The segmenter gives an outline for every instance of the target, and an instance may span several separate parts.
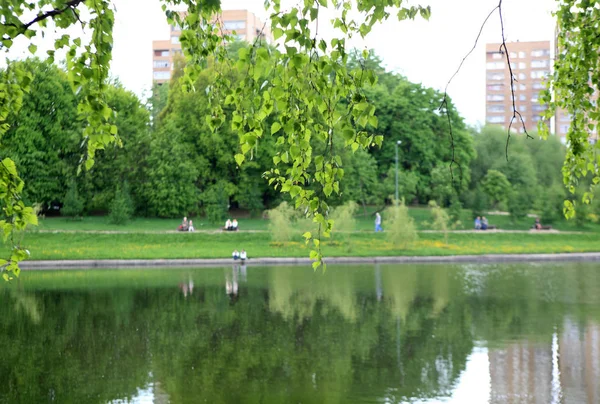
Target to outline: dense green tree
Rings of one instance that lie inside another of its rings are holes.
[[[481,185],[482,190],[486,193],[490,200],[493,208],[498,208],[498,204],[507,201],[511,191],[511,184],[503,173],[493,169],[489,169],[482,180]]]
[[[32,59],[17,63],[33,77],[29,92],[24,95],[23,104],[19,112],[10,121],[10,128],[3,138],[3,153],[13,159],[20,169],[20,176],[25,182],[23,197],[28,204],[37,203],[48,209],[50,202],[62,202],[68,179],[75,173],[75,167],[80,157],[79,140],[82,123],[78,120],[77,109],[77,100],[71,89],[66,73],[50,63]]]
[[[122,185],[117,185],[116,191],[113,199],[109,207],[109,212],[108,216],[111,223],[122,225],[127,223],[132,217],[134,208],[133,207],[133,203],[130,194],[128,182],[125,181]]]
[[[198,212],[199,196],[195,183],[198,177],[199,170],[195,164],[191,146],[184,139],[179,128],[172,122],[166,122],[154,135],[150,145],[150,153],[147,159],[147,169],[146,173],[147,181],[143,189],[143,197],[148,203],[148,214],[160,217],[176,217],[189,215]]]
[[[85,180],[84,185],[87,209],[108,212],[110,203],[115,199],[116,184],[127,182],[131,192],[134,211],[146,213],[147,202],[143,197],[143,189],[146,183],[147,159],[150,149],[150,117],[148,111],[135,94],[126,90],[118,82],[106,89],[107,102],[116,114],[115,124],[119,131],[119,136],[122,146],[110,145],[96,153],[95,166],[84,174]]]
[[[80,219],[84,210],[84,200],[80,197],[77,185],[77,182],[73,179],[71,179],[68,184],[67,192],[63,199],[64,203],[61,210],[61,215],[75,219]]]

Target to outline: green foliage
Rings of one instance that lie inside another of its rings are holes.
[[[7,121],[11,126],[3,138],[3,152],[13,158],[26,185],[23,189],[22,199],[30,204],[37,203],[47,206],[52,202],[60,202],[63,198],[68,176],[74,171],[80,157],[78,138],[83,127],[77,119],[77,100],[70,87],[67,75],[52,64],[34,59],[27,60],[13,64],[32,76],[30,91],[24,95],[22,109]]]
[[[544,188],[536,203],[541,214],[541,219],[542,223],[555,223],[559,221],[564,217],[562,211],[566,195],[564,187],[557,184],[549,188]]]
[[[600,88],[600,78],[598,74],[598,52],[600,52],[600,38],[594,25],[600,16],[596,2],[568,0],[560,0],[555,14],[557,19],[557,55],[554,61],[554,72],[548,81],[547,90],[542,93],[542,101],[549,107],[545,113],[546,119],[552,117],[558,109],[570,115],[570,126],[567,134],[568,146],[563,169],[563,180],[571,194],[575,194],[581,178],[589,176],[591,180],[587,190],[578,199],[589,205],[591,194],[600,180],[600,167],[598,153],[600,143],[592,141],[600,118],[600,107],[596,99]],[[548,122],[540,122],[541,133],[546,138],[549,134]],[[566,217],[573,217],[575,213],[573,204],[566,204]]]
[[[234,191],[234,187],[225,181],[218,181],[215,185],[211,186],[202,193],[201,200],[206,218],[212,223],[221,223],[225,221],[229,207],[229,198]]]
[[[463,226],[465,224],[470,223],[471,219],[472,212],[463,210],[463,205],[459,199],[456,196],[452,201],[447,211],[451,222],[455,228]]]
[[[408,210],[403,201],[396,206],[388,207],[384,212],[384,216],[386,223],[384,228],[386,237],[393,245],[399,248],[406,249],[410,248],[418,238],[416,227],[413,218],[409,215]]]
[[[180,217],[197,211],[199,199],[195,183],[198,177],[198,168],[194,163],[192,154],[189,145],[182,141],[181,132],[173,122],[167,122],[155,135],[150,144],[150,151],[147,162],[147,186],[143,189],[144,197],[148,202],[148,214],[160,217]]]
[[[128,182],[124,182],[122,188],[121,186],[117,186],[114,198],[110,206],[109,215],[109,222],[113,224],[124,225],[132,218],[133,212],[133,202],[130,195]]]
[[[481,183],[481,188],[487,195],[492,204],[492,208],[497,208],[499,204],[506,201],[511,190],[511,185],[505,175],[499,171],[492,169],[488,170]]]
[[[511,216],[514,220],[518,220],[526,217],[529,212],[531,207],[531,203],[530,199],[525,190],[517,188],[513,188],[510,193],[508,204],[508,209]]]
[[[74,220],[80,220],[82,214],[84,210],[84,201],[80,196],[77,188],[77,184],[75,180],[71,180],[69,183],[67,192],[64,198],[64,203],[61,209],[61,215],[72,218]]]
[[[429,205],[432,218],[432,221],[430,225],[432,229],[437,230],[443,233],[444,237],[445,243],[448,244],[448,232],[449,228],[450,218],[447,212],[442,208],[434,201],[430,201],[428,205]]]
[[[391,6],[400,7],[398,19],[414,18],[419,11],[427,17],[430,9],[421,7],[402,7],[399,0],[384,3],[359,2],[359,11],[369,17],[362,23],[353,21],[348,13],[352,6],[351,0],[343,0],[335,4],[307,2],[282,11],[278,0],[265,3],[271,13],[270,24],[274,37],[282,43],[282,48],[266,48],[259,39],[248,48],[239,48],[237,63],[229,63],[230,53],[217,34],[220,30],[219,24],[211,24],[214,14],[220,9],[220,2],[201,4],[192,0],[184,0],[188,13],[184,16],[171,10],[167,12],[171,23],[182,25],[181,44],[189,63],[185,73],[186,88],[193,88],[210,57],[221,72],[208,88],[211,110],[206,117],[207,124],[214,132],[224,124],[226,116],[231,116],[231,129],[239,135],[241,149],[234,157],[238,166],[251,159],[257,144],[266,133],[277,137],[277,148],[273,158],[273,167],[264,174],[274,189],[289,194],[296,207],[307,210],[321,229],[318,234],[328,237],[332,223],[324,219],[329,207],[326,199],[340,194],[340,182],[344,175],[341,158],[331,146],[325,154],[313,155],[313,139],[319,139],[332,146],[335,136],[343,138],[345,147],[354,151],[382,144],[383,138],[372,131],[378,124],[375,109],[363,92],[363,88],[376,82],[376,77],[370,69],[349,69],[346,42],[353,34],[366,36],[375,24],[391,15],[385,10]],[[325,9],[338,9],[340,14],[332,20],[338,36],[331,41],[316,40],[312,24]],[[242,80],[236,83],[229,79],[234,69],[247,70]],[[311,254],[318,267],[322,262],[319,246]],[[343,102],[346,106],[346,113],[335,108]],[[232,108],[231,113],[224,108]]]
[[[335,225],[335,229],[333,232],[334,235],[339,233],[339,235],[343,237],[345,233],[350,233],[356,231],[356,221],[355,216],[358,209],[358,205],[354,201],[350,201],[345,204],[337,207],[333,209],[333,211],[330,215],[330,217],[333,221]]]
[[[297,234],[297,230],[295,229],[294,224],[299,214],[287,202],[283,202],[276,208],[272,209],[267,212],[269,220],[268,228],[272,241],[277,242],[283,242],[290,241],[295,234]]]

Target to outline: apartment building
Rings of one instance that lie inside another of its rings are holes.
[[[507,43],[512,71],[515,78],[514,87],[516,108],[522,116],[528,131],[535,130],[539,121],[543,119],[542,115],[546,108],[540,102],[540,93],[545,87],[544,79],[551,73],[552,65],[551,45],[549,41],[538,41],[534,42],[517,42]],[[499,43],[486,44],[486,123],[500,125],[507,128],[513,115],[513,99],[511,91],[509,67],[506,60],[506,56],[501,52]],[[516,131],[523,134],[524,130],[520,122],[513,122]],[[556,125],[560,130],[565,128],[561,125]],[[568,129],[568,120],[566,124]]]
[[[272,34],[266,25],[253,13],[247,10],[223,10],[221,14],[215,18],[215,24],[219,25],[224,33],[229,34],[235,33],[236,37],[241,40],[245,40],[251,42],[260,36],[270,43],[273,41]],[[173,67],[173,59],[175,55],[182,53],[181,45],[179,40],[181,33],[181,28],[174,26],[170,26],[170,38],[165,40],[157,40],[153,41],[153,82],[160,85],[170,80]]]

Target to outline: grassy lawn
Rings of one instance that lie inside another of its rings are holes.
[[[31,260],[54,259],[158,259],[181,258],[229,258],[234,249],[246,249],[250,257],[308,257],[309,249],[300,238],[287,243],[272,243],[268,233],[220,233],[216,234],[198,233],[152,234],[136,233],[128,234],[62,233],[45,233],[33,232],[25,235],[23,245],[31,251]],[[336,239],[323,242],[324,255],[335,256],[457,255],[468,254],[528,253],[588,252],[600,250],[600,235],[595,233],[578,234],[510,233],[449,233],[448,244],[444,243],[443,234],[433,233],[421,233],[419,239],[411,249],[399,249],[387,241],[385,233],[372,233],[362,232],[353,234],[344,241]]]
[[[176,230],[182,219],[161,219],[137,218],[125,225],[108,224],[108,217],[96,216],[98,217],[87,217],[80,221],[74,221],[61,217],[41,219],[37,229],[44,230],[93,231],[155,232],[170,231]],[[528,230],[532,225],[535,219],[527,218],[514,222],[510,216],[498,215],[488,215],[490,225],[495,225],[504,230]],[[574,221],[562,221],[552,224],[553,228],[564,231],[571,231],[600,232],[600,225],[591,223],[582,228],[577,226]],[[409,210],[410,214],[414,219],[418,229],[425,230],[430,228],[428,224],[431,220],[429,209],[416,207]],[[268,220],[262,219],[241,218],[240,223],[240,230],[255,230],[268,231]],[[360,215],[356,217],[357,223],[357,230],[373,232],[374,226],[374,218],[369,210],[369,216]],[[192,218],[196,230],[218,230],[220,226],[209,222],[203,218]],[[472,229],[472,222],[469,221],[457,229]],[[386,221],[383,217],[383,228],[385,229]]]

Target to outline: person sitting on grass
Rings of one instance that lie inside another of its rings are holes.
[[[486,217],[482,217],[481,222],[481,230],[487,230],[488,228],[488,219],[487,221]]]
[[[244,249],[242,249],[240,253],[240,258],[243,264],[246,261],[247,257],[247,255]]]
[[[233,219],[231,226],[231,230],[233,231],[237,231],[238,229],[238,221],[235,219]]]
[[[232,226],[232,223],[230,219],[227,219],[227,220],[223,229],[224,230],[228,231],[231,230]]]
[[[189,226],[188,222],[187,217],[184,217],[182,222],[181,224],[178,228],[179,231],[188,231]]]
[[[240,259],[240,254],[237,250],[237,249],[233,251],[232,256],[233,260],[236,260]]]
[[[536,217],[534,225],[533,224],[532,229],[539,230],[551,230],[552,228],[552,226],[545,226],[541,224],[539,217]]]
[[[482,226],[481,220],[479,216],[477,216],[474,222],[474,226],[475,230],[479,230],[483,227]]]
[[[188,231],[190,232],[194,232],[195,230],[194,225],[193,227],[193,222],[191,219],[189,222]]]

